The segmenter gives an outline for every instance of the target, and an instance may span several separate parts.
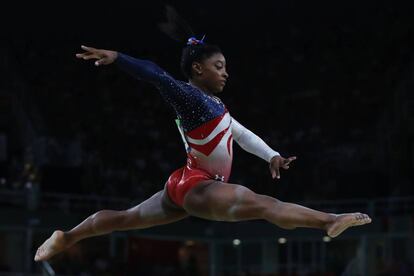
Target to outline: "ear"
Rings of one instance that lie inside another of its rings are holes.
[[[202,75],[203,71],[202,66],[199,62],[193,62],[192,65],[192,69],[195,75],[200,76],[198,75]]]

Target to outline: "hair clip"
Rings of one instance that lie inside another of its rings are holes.
[[[198,40],[194,37],[190,37],[187,42],[187,45],[195,45],[204,44],[204,41],[203,41],[205,37],[205,35],[204,35],[201,40]]]

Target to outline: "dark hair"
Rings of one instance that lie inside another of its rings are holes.
[[[187,78],[192,79],[192,62],[201,62],[206,59],[210,58],[213,54],[222,53],[221,49],[218,46],[206,44],[202,44],[192,45],[187,45],[182,51],[181,60],[181,64],[180,62],[182,72]]]
[[[177,12],[172,6],[166,4],[165,9],[167,22],[162,23],[158,24],[159,28],[166,34],[171,38],[183,44],[187,44],[183,49],[180,63],[182,72],[187,78],[192,78],[192,62],[201,62],[206,59],[217,53],[222,53],[221,49],[217,46],[207,44],[202,41],[196,39],[197,43],[188,43],[188,39],[195,36],[194,33],[189,25]]]

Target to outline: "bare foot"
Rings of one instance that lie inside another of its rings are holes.
[[[331,238],[336,237],[339,235],[348,228],[354,226],[358,226],[366,224],[371,223],[371,219],[368,215],[360,213],[350,213],[348,214],[344,214],[336,215],[336,217],[333,223],[328,227],[327,232],[328,236],[333,237]]]
[[[46,261],[48,260],[55,255],[60,252],[67,248],[69,245],[66,239],[65,240],[65,235],[63,231],[57,230],[52,234],[50,238],[45,241],[38,249],[35,256],[34,260],[38,262],[39,261]]]

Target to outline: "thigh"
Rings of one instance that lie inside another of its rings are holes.
[[[241,185],[220,182],[211,180],[212,181],[204,181],[192,189],[185,195],[183,207],[189,214],[203,218],[212,220],[225,221],[238,221],[256,219],[260,218],[262,211],[265,207],[260,201],[262,196],[255,193],[249,189]]]
[[[167,191],[165,187],[163,190],[158,192],[148,199],[136,206],[127,210],[127,220],[126,225],[130,228],[143,228],[170,223],[180,220],[188,216],[187,212],[183,209],[175,205],[168,197]]]

